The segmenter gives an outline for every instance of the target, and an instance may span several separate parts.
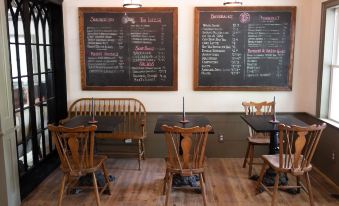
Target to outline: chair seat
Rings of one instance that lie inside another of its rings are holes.
[[[247,138],[250,143],[257,144],[269,144],[270,142],[270,138],[269,136],[262,133],[258,133],[252,136],[250,136]]]
[[[292,170],[292,163],[291,165],[290,163],[288,167],[280,168],[279,167],[279,154],[274,154],[276,155],[262,155],[262,159],[268,163],[273,169],[279,170],[283,172],[290,172],[295,173],[299,172],[297,170],[293,171]],[[310,164],[305,168],[302,170],[305,172],[307,172],[311,170],[312,169],[312,165]],[[301,155],[298,167],[299,167],[303,158],[303,156]],[[283,162],[285,162],[285,160],[287,157],[284,153],[283,158]],[[291,158],[292,160],[294,159],[294,155],[293,154]],[[301,173],[300,175],[302,175]]]
[[[166,169],[171,172],[174,173],[179,174],[183,176],[190,176],[194,174],[204,173],[204,167],[191,169],[191,164],[188,169],[182,169],[181,171],[179,164],[177,162],[173,163],[172,163],[167,159],[169,158],[165,158],[166,164]]]
[[[107,158],[107,156],[103,155],[95,155],[93,161],[93,167],[84,169],[83,168],[79,169],[73,169],[72,171],[68,168],[63,168],[61,165],[61,170],[66,173],[68,173],[72,176],[81,176],[86,175],[86,174],[95,172],[102,164]],[[73,163],[72,165],[74,165]]]

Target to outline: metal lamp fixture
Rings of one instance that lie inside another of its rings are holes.
[[[242,1],[240,0],[235,0],[233,1],[226,1],[222,4],[225,6],[242,6]]]
[[[123,7],[126,8],[141,8],[142,6],[140,2],[140,0],[124,0],[123,3]]]

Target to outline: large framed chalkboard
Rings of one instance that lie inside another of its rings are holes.
[[[95,8],[83,7],[79,9],[80,47],[81,75],[82,90],[170,90],[177,90],[177,26],[178,12],[177,8],[172,7],[127,9],[125,8]]]
[[[292,90],[292,83],[295,29],[296,13],[296,7],[195,7],[195,27],[194,76],[194,90],[245,90],[262,91],[267,90],[288,91]]]

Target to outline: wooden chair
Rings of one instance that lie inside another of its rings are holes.
[[[258,165],[263,163],[253,162],[254,152],[254,146],[257,145],[269,145],[270,143],[270,135],[267,133],[256,133],[250,126],[249,128],[248,145],[243,164],[243,168],[245,168],[247,163],[249,165],[248,176],[251,177],[252,175],[252,169],[253,165]],[[273,115],[275,111],[275,105],[273,101],[272,102],[268,102],[264,101],[266,102],[255,103],[257,102],[242,102],[243,107],[246,115]],[[249,157],[249,161],[248,163],[248,159]]]
[[[309,172],[312,168],[311,161],[323,130],[324,130],[326,126],[325,122],[321,125],[313,125],[308,127],[288,126],[281,124],[279,126],[279,154],[271,155],[261,155],[264,162],[261,170],[260,177],[258,180],[256,188],[258,192],[261,186],[272,195],[272,201],[271,205],[275,205],[278,188],[298,188],[299,191],[301,187],[309,195],[310,205],[314,205],[312,192],[309,175]],[[276,172],[275,183],[273,187],[273,194],[267,189],[272,187],[265,186],[262,182],[265,170],[268,165]],[[279,177],[281,173],[290,174],[296,177],[297,185],[295,186],[278,186],[279,182]],[[307,189],[301,182],[300,177],[305,175],[306,185]]]
[[[166,159],[166,174],[164,180],[163,193],[164,195],[166,191],[166,199],[165,204],[168,205],[170,193],[172,189],[172,182],[174,173],[179,175],[188,177],[194,175],[199,175],[200,179],[200,185],[202,192],[203,197],[204,205],[207,205],[205,183],[204,167],[205,153],[205,149],[208,135],[208,131],[212,128],[209,124],[205,127],[182,128],[178,127],[170,127],[166,125],[163,125],[162,128],[165,133],[165,137],[168,148],[168,156]],[[179,150],[182,150],[182,155],[180,154]]]
[[[104,164],[104,160],[108,157],[104,156],[94,156],[94,132],[97,126],[93,125],[86,127],[83,126],[75,128],[67,128],[62,126],[58,126],[48,125],[48,129],[51,131],[53,143],[55,144],[58,153],[60,158],[61,163],[60,167],[64,174],[62,181],[59,195],[58,204],[60,206],[62,201],[63,196],[65,187],[69,188],[78,186],[77,183],[78,178],[88,174],[92,175],[94,189],[96,200],[97,205],[100,205],[100,200],[98,187],[95,172],[101,170],[103,171],[105,181],[105,185],[101,189],[100,194],[107,189],[110,195],[111,191],[110,184],[107,171]]]

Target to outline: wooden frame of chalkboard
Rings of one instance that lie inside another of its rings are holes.
[[[296,11],[296,7],[251,7],[246,6],[242,7],[195,7],[194,64],[194,90],[207,91],[292,91],[292,86],[294,51]]]
[[[178,9],[175,7],[146,7],[137,9],[97,7],[78,7],[79,17],[80,42],[81,82],[83,90],[124,90],[147,91],[175,91],[178,89],[177,82],[177,59],[178,25]]]

